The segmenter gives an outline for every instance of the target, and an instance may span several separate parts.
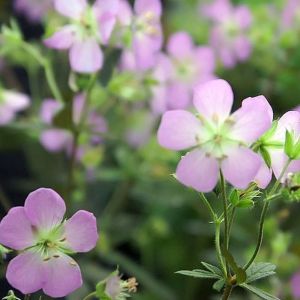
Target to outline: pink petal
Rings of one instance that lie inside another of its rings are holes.
[[[226,81],[219,79],[213,80],[206,83],[202,84],[195,88],[194,99],[194,104],[199,113],[204,117],[208,119],[212,119],[221,122],[225,120],[229,116],[231,109],[233,101],[233,92],[230,86]]]
[[[49,129],[44,131],[43,131],[40,137],[40,141],[41,143],[45,148],[46,149],[51,152],[57,152],[65,150],[69,148],[69,146],[72,142],[72,136],[70,132],[66,130],[62,129]]]
[[[69,25],[70,26],[65,26],[56,32],[50,37],[44,40],[44,43],[47,47],[61,50],[70,48],[75,39],[75,34],[76,34],[75,30],[73,26]]]
[[[200,122],[194,115],[189,112],[182,110],[175,110],[173,111],[168,111],[163,115],[162,120],[160,126],[158,130],[158,140],[160,145],[166,148],[174,150],[180,150],[184,149],[189,148],[196,145],[199,133],[201,134],[201,126]]]
[[[178,59],[189,57],[193,52],[194,45],[193,41],[191,37],[188,33],[184,32],[178,32],[176,33],[171,35],[168,42],[167,46],[167,50],[169,54]]]
[[[188,107],[191,101],[191,89],[189,88],[185,85],[178,82],[174,82],[168,86],[167,90],[168,108],[171,109],[184,109]]]
[[[66,221],[64,228],[64,236],[66,240],[67,247],[76,252],[87,252],[95,247],[98,239],[97,226],[96,219],[93,214],[83,210],[80,210],[69,219]]]
[[[247,143],[251,143],[255,141],[265,132],[270,128],[272,124],[273,114],[272,108],[264,96],[257,96],[257,97],[245,99],[242,103],[242,107],[234,113],[231,117],[235,123],[231,131],[231,135],[236,139]]]
[[[3,92],[2,96],[7,106],[11,109],[16,112],[22,110],[26,108],[30,105],[30,100],[28,96],[24,94],[12,91],[7,91],[7,90]]]
[[[195,51],[195,57],[200,73],[201,76],[205,76],[209,75],[213,76],[213,73],[215,69],[215,57],[214,52],[212,48],[207,46],[202,46],[204,47],[197,47]]]
[[[70,257],[60,252],[56,253],[55,257],[51,257],[51,259],[45,262],[45,282],[43,286],[43,290],[46,295],[53,297],[63,297],[71,293],[77,289],[81,287],[82,283],[81,271],[77,263]]]
[[[0,227],[0,243],[7,247],[17,250],[22,250],[35,244],[35,238],[33,230],[32,225],[30,221],[25,213],[24,207],[15,207],[10,209],[7,215],[1,220]]]
[[[44,263],[41,256],[38,252],[29,251],[25,251],[20,254],[10,261],[7,268],[6,277],[11,286],[12,286],[20,291],[24,294],[30,294],[35,292],[41,289],[45,280],[43,272],[43,265]]]
[[[201,6],[200,8],[203,15],[217,22],[223,22],[230,18],[232,10],[232,6],[229,0],[217,0],[212,3],[213,4],[205,5]]]
[[[3,105],[1,106],[0,107],[0,126],[5,125],[11,122],[15,117],[15,112],[10,108],[4,105]]]
[[[237,7],[236,6],[234,13],[234,17],[239,26],[240,29],[248,29],[252,22],[252,16],[251,12],[247,6],[245,5],[241,5]]]
[[[228,153],[228,157],[222,161],[221,168],[224,175],[225,179],[235,187],[241,189],[246,189],[251,181],[253,181],[256,175],[257,174],[262,163],[261,157],[256,153],[249,149],[244,147],[238,147],[231,149],[230,153]]]
[[[56,10],[61,14],[68,17],[75,19],[79,19],[84,12],[87,6],[87,1],[85,0],[54,0],[54,5]]]
[[[110,1],[104,0],[97,0],[94,5],[94,7],[103,13],[108,12],[112,13],[113,14],[117,14],[120,8],[120,0],[108,0]]]
[[[200,150],[196,149],[188,153],[182,158],[177,167],[176,174],[178,180],[183,184],[187,186],[195,189],[200,192],[211,192],[217,183],[219,167],[218,163],[216,159],[208,155],[204,152]]]
[[[107,44],[113,31],[114,27],[116,23],[116,16],[111,14],[112,13],[106,13],[101,16],[99,20],[100,26],[99,26],[101,34],[101,39],[104,44]]]
[[[119,5],[119,9],[117,13],[117,18],[119,23],[124,26],[128,26],[131,24],[132,20],[132,16],[133,14],[132,9],[130,5],[127,0],[120,0]]]
[[[299,136],[300,134],[300,112],[296,111],[289,111],[286,113],[279,119],[278,124],[276,135],[276,137],[282,140],[286,139],[285,138],[286,131],[294,132],[295,136]]]
[[[137,14],[143,14],[151,12],[152,13],[156,16],[160,16],[162,13],[162,8],[161,1],[159,0],[135,0],[134,9]]]
[[[262,159],[262,163],[260,168],[257,174],[256,175],[254,180],[259,188],[264,189],[268,186],[272,179],[272,169],[268,168],[268,167]]]
[[[66,209],[65,203],[58,193],[51,189],[45,188],[39,188],[29,194],[25,201],[25,205],[24,206],[27,217],[29,218],[32,224],[41,230],[48,230],[53,228],[57,226],[62,222]]]
[[[241,61],[244,61],[248,59],[251,54],[252,49],[252,45],[249,39],[245,36],[240,36],[235,39],[233,46],[235,53],[236,57]]]
[[[79,73],[92,73],[96,72],[102,68],[103,62],[103,55],[102,51],[94,38],[90,38],[82,41],[76,41],[72,46],[69,53],[70,63],[73,70]]]
[[[74,123],[79,124],[82,114],[84,110],[84,107],[86,98],[84,93],[80,93],[75,96],[73,100],[73,119]]]
[[[46,124],[50,125],[52,122],[52,120],[56,113],[60,110],[61,106],[61,104],[57,101],[53,99],[45,99],[42,103],[40,111],[40,116],[43,122]]]

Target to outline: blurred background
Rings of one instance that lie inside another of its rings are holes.
[[[214,255],[214,228],[209,222],[209,216],[197,193],[181,185],[171,175],[175,170],[180,154],[163,149],[157,144],[156,135],[160,114],[153,114],[150,108],[151,90],[151,78],[139,73],[117,68],[121,50],[115,48],[107,54],[105,63],[91,96],[91,105],[106,121],[107,129],[101,138],[101,142],[88,148],[70,173],[70,157],[65,151],[50,151],[41,142],[41,134],[49,125],[42,122],[40,115],[41,106],[44,100],[52,97],[42,69],[33,58],[19,48],[12,34],[0,39],[0,90],[14,90],[29,96],[31,105],[21,112],[10,122],[0,126],[0,218],[11,206],[22,205],[28,193],[39,187],[52,187],[66,199],[69,215],[79,209],[91,210],[97,216],[100,232],[100,239],[96,249],[89,254],[76,256],[86,280],[82,288],[66,298],[72,300],[81,299],[91,291],[97,283],[118,266],[124,277],[136,277],[139,283],[138,292],[131,298],[138,300],[203,300],[219,299],[218,293],[212,290],[212,281],[189,278],[174,273],[178,270],[200,268],[201,261],[216,263]],[[207,6],[216,2],[207,0],[164,0],[162,21],[164,37],[164,49],[173,33],[181,31],[189,32],[196,46],[214,46],[215,60],[214,76],[226,79],[233,87],[235,94],[235,108],[247,97],[263,94],[270,102],[277,117],[300,104],[300,1],[276,0],[249,0],[231,1],[232,6],[246,5],[251,13],[251,21],[248,26],[226,29],[224,34],[242,34],[249,44],[248,54],[238,56],[236,61],[228,63],[222,57],[222,52],[213,45],[212,32],[218,26],[224,29],[226,25],[205,13]],[[257,261],[270,261],[278,266],[277,275],[268,280],[262,281],[261,286],[282,299],[298,299],[292,294],[291,278],[300,270],[299,205],[286,199],[273,204],[266,222],[264,244]],[[27,5],[18,5],[12,0],[0,0],[0,23],[9,27],[12,22],[19,27],[24,39],[49,59],[52,63],[56,80],[65,98],[69,101],[73,98],[72,83],[82,86],[86,84],[86,76],[71,76],[66,52],[58,52],[45,47],[42,41],[55,25],[61,23],[61,17],[43,0],[23,0]],[[258,199],[255,208],[239,209],[232,235],[231,250],[242,265],[254,250],[261,207]],[[4,297],[10,288],[5,278],[6,259],[0,266],[0,295]],[[54,126],[67,131],[67,114],[56,117]],[[241,290],[236,290],[232,299],[257,299]],[[219,207],[219,199],[212,193],[207,196],[215,207]],[[87,137],[83,135],[80,140],[85,147]],[[219,47],[223,49],[224,45],[220,42]]]

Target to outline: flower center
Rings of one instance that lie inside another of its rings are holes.
[[[159,35],[159,27],[158,29],[159,20],[157,16],[151,11],[149,11],[138,17],[137,16],[133,25],[133,26],[137,32],[141,34],[145,34],[152,37],[155,37]]]

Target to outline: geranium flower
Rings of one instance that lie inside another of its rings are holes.
[[[4,125],[9,123],[14,119],[16,114],[20,111],[24,110],[25,109],[30,105],[30,100],[28,96],[24,94],[12,91],[6,90],[0,90],[0,125]]]
[[[53,127],[53,120],[55,116],[59,111],[61,107],[60,103],[55,100],[51,99],[45,99],[42,104],[40,114],[41,118],[45,125],[49,127],[43,131],[41,135],[40,140],[42,144],[48,151],[53,152],[65,151],[68,153],[70,153],[73,141],[73,137],[71,132],[66,129],[62,129]],[[102,142],[101,134],[105,133],[107,130],[107,124],[104,118],[99,115],[95,112],[89,110],[86,122],[90,132],[89,146],[93,146]],[[77,126],[80,122],[81,116],[84,110],[85,96],[84,94],[79,94],[74,97],[73,103],[73,116],[72,114],[73,121]],[[81,147],[78,152],[77,158],[80,159],[84,154],[84,149]]]
[[[30,294],[42,289],[45,294],[54,297],[63,297],[71,293],[82,285],[81,271],[78,265],[69,255],[78,252],[87,252],[94,248],[98,239],[96,220],[93,214],[83,210],[78,211],[69,220],[64,220],[64,216],[66,209],[64,201],[53,189],[41,188],[30,193],[25,202],[24,207],[22,206],[12,208],[2,220],[0,224],[0,243],[13,249],[20,251],[19,255],[10,261],[7,268],[6,277],[9,283],[24,294]]]
[[[266,134],[266,138],[263,136],[261,139],[261,143],[265,151],[267,151],[270,157],[271,161],[271,165],[269,168],[264,161],[256,177],[256,181],[261,188],[265,188],[270,182],[272,178],[272,171],[278,180],[288,160],[288,158],[284,151],[284,147],[286,135],[286,131],[292,133],[296,142],[300,137],[300,112],[296,111],[289,111],[282,116],[279,120],[276,129],[272,135]],[[300,160],[293,160],[290,164],[285,173],[281,178],[281,182],[285,181],[289,173],[295,173],[300,172]]]
[[[17,0],[15,1],[14,2],[14,7],[16,11],[23,14],[32,22],[40,22],[49,11],[51,9],[52,5],[52,0]]]
[[[261,159],[259,155],[247,147],[257,140],[272,125],[273,112],[265,97],[261,96],[245,99],[240,109],[230,115],[230,111],[233,103],[233,93],[229,84],[223,80],[212,80],[195,88],[194,103],[199,115],[195,116],[190,112],[183,110],[175,110],[166,112],[163,116],[158,132],[158,141],[163,147],[174,150],[192,149],[180,161],[176,171],[176,177],[183,184],[202,192],[209,192],[214,188],[218,180],[219,171],[221,170],[226,180],[234,186],[244,190],[255,177],[261,165]]]
[[[168,57],[162,55],[158,58],[157,65],[153,74],[155,79],[158,79],[159,83],[158,86],[153,88],[154,96],[152,105],[155,112],[163,112],[169,109],[187,108],[191,102],[193,88],[199,84],[217,78],[214,74],[215,64],[215,59],[213,49],[208,46],[195,46],[191,37],[187,32],[178,32],[170,36],[167,46],[167,51]]]
[[[61,14],[71,19],[71,24],[64,26],[51,37],[44,41],[47,47],[58,49],[70,49],[69,56],[71,67],[74,71],[81,73],[93,73],[101,69],[103,62],[103,54],[99,44],[107,44],[113,30],[116,21],[116,17],[118,10],[118,0],[97,0],[93,6],[90,6],[86,0],[55,0],[54,3],[55,9]]]
[[[286,29],[292,28],[295,23],[299,23],[300,11],[300,1],[298,0],[289,0],[286,2],[288,3],[284,5],[284,9],[282,15],[282,26],[285,30]]]
[[[208,18],[214,23],[210,38],[210,42],[213,48],[214,47],[225,67],[232,68],[239,61],[244,61],[249,58],[252,50],[252,45],[246,34],[248,29],[251,25],[252,21],[252,16],[250,11],[246,5],[241,5],[234,7],[229,0],[216,0],[211,5],[201,6],[201,13]]]

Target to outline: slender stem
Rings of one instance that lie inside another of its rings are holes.
[[[97,296],[96,292],[93,292],[87,295],[87,296],[82,299],[85,300],[86,300],[94,298],[96,296]]]
[[[24,300],[30,300],[30,294],[26,294],[24,297]]]
[[[230,238],[231,231],[235,216],[236,212],[236,207],[233,207],[231,213],[230,219],[229,222],[228,235]]]
[[[224,290],[222,297],[222,300],[228,300],[232,292],[233,288],[233,286],[231,285],[227,285]]]
[[[264,223],[266,215],[270,202],[268,199],[273,196],[276,192],[287,169],[291,162],[290,158],[286,163],[279,177],[275,183],[269,194],[268,194],[263,206],[259,224],[259,231],[258,236],[257,243],[256,247],[252,256],[248,262],[244,267],[244,270],[247,270],[252,264],[256,258],[260,250],[262,243],[263,239],[263,235]]]
[[[200,197],[203,201],[205,205],[208,209],[211,215],[212,220],[215,221],[216,219],[216,215],[211,205],[208,200],[203,193],[200,193]]]
[[[221,224],[219,220],[218,219],[215,223],[215,244],[217,255],[220,265],[221,266],[224,277],[227,278],[227,270],[226,265],[224,262],[221,250],[220,243],[220,230]]]
[[[229,247],[229,232],[228,213],[228,205],[226,189],[226,185],[224,177],[221,171],[220,172],[220,176],[222,195],[223,204],[224,216],[224,246],[227,251]],[[230,271],[229,268],[227,261],[226,263],[226,274],[228,275]]]

